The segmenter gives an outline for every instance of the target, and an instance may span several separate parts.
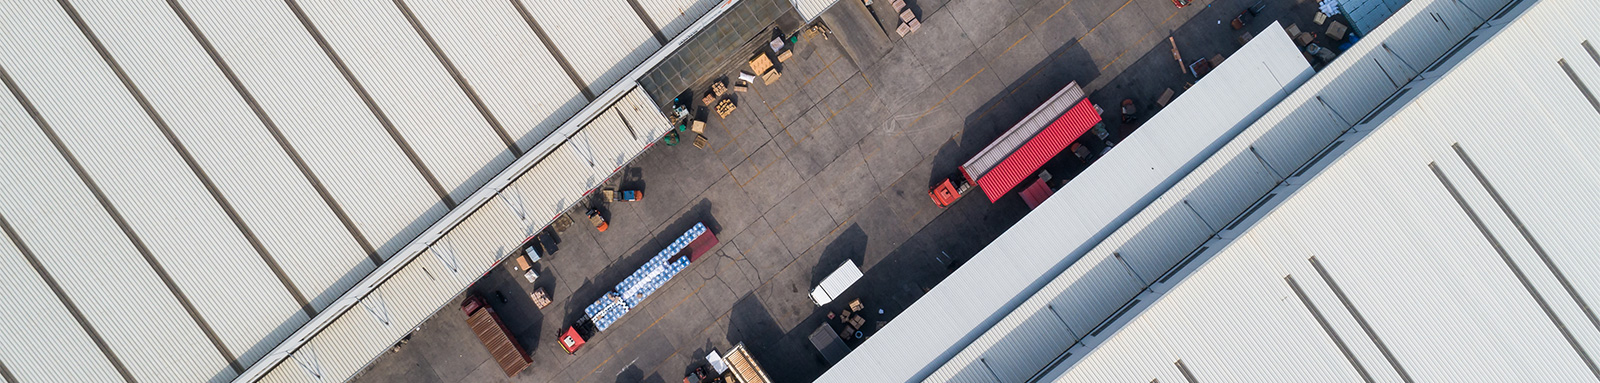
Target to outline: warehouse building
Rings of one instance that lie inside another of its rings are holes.
[[[801,21],[816,17],[831,1],[750,0],[456,1],[171,1],[25,0],[0,3],[0,78],[7,89],[0,101],[0,191],[0,274],[8,280],[0,344],[0,375],[6,382],[344,381],[500,261],[511,247],[567,209],[671,129],[656,100],[638,85],[641,77],[724,18],[740,18],[745,28],[767,28],[778,15],[796,11]]]
[[[1600,105],[1591,89],[1600,79],[1600,28],[1592,22],[1600,13],[1579,0],[1416,1],[1262,113],[1239,121],[1247,126],[1199,155],[1196,165],[1161,167],[1161,156],[1140,150],[1165,147],[1155,136],[1141,143],[1139,135],[1193,125],[1183,96],[818,379],[822,382],[869,381],[977,382],[1448,381],[1592,381],[1600,378],[1592,357],[1600,347],[1600,324],[1588,303],[1600,293],[1600,273],[1590,255],[1600,244],[1590,218],[1600,211],[1600,156],[1588,149],[1600,142]],[[1102,172],[1123,181],[1145,169],[1172,170],[1173,182],[1147,184],[1151,199],[1132,201],[1103,189],[1066,193]],[[1217,70],[1239,64],[1249,45]],[[1201,98],[1208,111],[1229,103]],[[1113,158],[1130,149],[1139,156]]]

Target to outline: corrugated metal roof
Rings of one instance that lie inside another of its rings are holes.
[[[4,137],[0,142],[7,159],[22,166],[0,166],[0,188],[8,197],[2,217],[17,237],[7,231],[8,253],[30,252],[39,264],[7,268],[9,284],[14,287],[7,315],[18,315],[13,310],[23,310],[29,319],[15,324],[45,319],[68,327],[14,327],[30,331],[3,331],[6,341],[0,344],[0,354],[15,377],[32,381],[54,380],[64,362],[84,367],[83,374],[116,376],[118,372],[94,344],[83,344],[83,338],[92,338],[82,326],[92,326],[110,351],[118,355],[128,374],[139,380],[205,380],[226,362],[215,351],[111,219],[34,124],[17,101],[8,97],[0,108]],[[64,294],[85,319],[81,322],[67,313],[57,299]],[[71,330],[76,337],[48,338],[38,336],[56,329]],[[50,352],[41,350],[60,350],[73,356],[61,359],[44,359]],[[38,271],[43,269],[57,284],[50,287]],[[93,254],[93,268],[83,267],[88,254]],[[161,344],[148,344],[150,338],[161,339]],[[30,291],[48,291],[42,294],[26,294]],[[27,15],[8,11],[0,14]],[[8,258],[22,263],[21,257]]]
[[[410,1],[406,2],[417,18],[477,94],[481,96],[490,112],[523,149],[530,148],[588,102],[574,83],[564,74],[560,64],[521,17],[511,2],[503,0],[469,0],[465,1]],[[511,68],[529,68],[533,70],[506,70]]]
[[[1061,312],[1066,329],[1079,334],[1090,331],[1108,309],[1112,311],[1142,287],[1110,251],[1089,252],[1094,247],[1234,135],[1273,105],[1310,74],[1310,69],[1286,35],[1263,34],[1251,42],[1096,162],[973,258],[821,377],[820,382],[865,381],[902,381],[951,379],[972,364],[1016,364],[1003,374],[1026,378],[1055,356],[1050,348],[1064,349],[1067,344],[1037,343],[1038,348],[1010,350],[991,359],[979,352],[965,353],[961,349],[1000,343],[1006,332],[983,333],[992,326],[1011,328],[1042,323],[1024,314],[1008,316],[1013,310],[1050,315]],[[1068,297],[1055,301],[1039,296]],[[1259,73],[1275,73],[1279,77],[1263,76]]]
[[[666,38],[674,38],[683,31],[698,18],[717,5],[720,0],[655,0],[653,1],[640,1],[640,6],[644,8],[647,13]]]
[[[283,1],[239,1],[223,3],[199,1],[180,5],[251,97],[232,95],[267,117],[258,128],[240,124],[233,130],[261,132],[270,123],[282,136],[283,143],[292,148],[313,177],[348,218],[356,233],[362,235],[380,258],[397,252],[406,242],[390,238],[413,238],[424,229],[412,221],[438,219],[447,211],[399,147],[319,47]],[[198,46],[164,56],[183,61],[209,54]],[[230,81],[216,71],[186,75],[220,84]],[[332,285],[327,290],[343,291],[356,281],[351,280]],[[328,209],[326,201],[317,201],[305,209]],[[149,18],[151,24],[180,23],[159,18]],[[232,135],[236,140],[246,140],[254,135],[240,132]],[[349,253],[342,256],[362,258],[367,254]],[[306,188],[316,188],[307,181],[297,181]],[[305,241],[299,244],[321,247],[319,243]],[[264,166],[241,162],[243,167]],[[299,249],[305,254],[315,254],[313,250]],[[320,262],[321,257],[306,257]],[[266,151],[256,157],[268,157]]]
[[[1084,99],[1051,123],[1044,129],[1020,146],[992,169],[978,179],[977,183],[992,202],[996,201],[1075,141],[1101,120],[1093,104]]]
[[[121,379],[109,361],[101,356],[94,342],[77,324],[68,310],[60,305],[27,306],[18,304],[0,306],[0,319],[9,326],[28,330],[0,332],[0,342],[11,344],[24,344],[35,338],[51,339],[49,343],[31,349],[26,352],[1,355],[12,369],[29,372],[17,378],[31,381],[44,381],[48,378],[66,381],[115,381]],[[32,267],[9,236],[0,236],[0,272],[20,277],[8,281],[7,297],[14,302],[40,302],[56,299],[42,277],[37,276]],[[63,363],[78,367],[66,369],[51,368]],[[38,374],[47,370],[50,374]],[[33,277],[24,277],[34,273]]]
[[[0,5],[0,70],[7,89],[0,103],[5,151],[0,219],[9,230],[0,251],[28,255],[0,265],[8,280],[17,281],[17,305],[57,325],[32,327],[52,337],[6,337],[0,349],[7,370],[23,380],[227,381],[242,372],[249,381],[284,362],[336,381],[349,376],[504,255],[487,249],[509,246],[543,224],[671,128],[635,83],[642,64],[663,46],[644,25],[669,25],[673,36],[700,29],[733,2],[686,0],[652,4],[638,13],[623,0],[602,3],[613,24],[635,28],[595,36],[562,27],[596,8],[555,9],[537,3],[538,15],[524,15],[517,2],[344,1],[126,2],[28,0]],[[541,160],[538,185],[507,186]],[[464,275],[438,274],[446,258]],[[560,30],[541,36],[540,22]],[[81,376],[58,375],[64,364]],[[441,237],[447,245],[421,253]],[[93,254],[93,268],[84,268],[84,254]],[[388,278],[403,284],[379,291]],[[501,188],[511,192],[485,206]]]
[[[832,6],[837,0],[791,0],[803,19],[808,22],[813,20]]]
[[[603,0],[576,2],[519,0],[552,39],[558,48],[593,92],[599,93],[610,87],[661,47],[662,43],[656,40],[627,0]]]
[[[1197,381],[1358,381],[1366,375],[1377,381],[1592,381],[1600,376],[1587,351],[1600,342],[1600,333],[1582,306],[1600,295],[1600,270],[1588,255],[1600,242],[1588,218],[1600,211],[1600,177],[1589,145],[1600,139],[1600,116],[1556,60],[1566,60],[1581,81],[1600,81],[1600,66],[1580,44],[1600,39],[1600,30],[1591,23],[1600,13],[1582,0],[1539,0],[1466,59],[1411,85],[1416,96],[1398,104],[1392,115],[1340,138],[1350,145],[1332,156],[1303,182],[1287,183],[1274,191],[1287,196],[1180,283],[1172,286],[1152,305],[1084,355],[1064,362],[1050,382],[1178,380],[1187,372]],[[1535,150],[1504,150],[1507,123],[1541,125],[1540,134],[1523,136]],[[1502,79],[1504,86],[1483,88],[1488,78]],[[1525,105],[1540,109],[1532,113],[1504,106]]]
[[[406,141],[415,155],[453,200],[461,200],[492,177],[494,173],[479,170],[504,168],[514,159],[483,115],[479,114],[450,76],[392,1],[376,0],[337,1],[306,1],[301,3],[307,17],[321,32],[331,49],[341,53],[339,57],[350,72],[371,95],[371,99],[383,113],[395,131]]]

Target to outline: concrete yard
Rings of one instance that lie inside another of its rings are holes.
[[[574,224],[559,236],[559,250],[533,267],[542,275],[532,286],[503,264],[467,291],[485,295],[533,357],[533,365],[515,378],[506,377],[467,327],[456,298],[423,324],[408,342],[380,358],[354,380],[364,382],[677,382],[710,352],[744,342],[777,382],[810,382],[828,368],[806,337],[827,318],[857,296],[867,307],[867,338],[879,321],[889,321],[1028,212],[1015,191],[992,204],[977,190],[948,209],[936,208],[926,191],[1067,83],[1077,81],[1104,110],[1115,141],[1138,126],[1119,123],[1116,103],[1133,97],[1147,118],[1160,91],[1196,81],[1173,61],[1166,37],[1173,35],[1186,60],[1214,54],[1228,55],[1241,46],[1226,21],[1257,0],[1199,0],[1179,10],[1168,0],[909,0],[924,25],[903,40],[894,33],[888,1],[877,1],[871,12],[857,0],[842,0],[821,18],[835,33],[802,40],[778,82],[735,94],[739,107],[727,119],[708,118],[709,147],[656,145],[613,180],[624,188],[645,190],[644,201],[605,203],[611,229],[599,233],[576,211]],[[705,222],[722,243],[605,331],[598,334],[575,355],[567,355],[556,343],[557,332],[582,315],[582,310],[696,222]],[[819,309],[807,297],[808,290],[847,258],[860,264],[866,276],[835,303]],[[1268,8],[1245,28],[1255,34],[1275,20],[1321,32],[1309,19],[1317,6],[1313,0],[1264,0]],[[1064,152],[1045,167],[1058,179],[1069,179],[1087,164]],[[536,286],[548,289],[556,302],[542,310],[535,309],[527,294]],[[1098,151],[1106,144],[1088,136],[1081,141]]]

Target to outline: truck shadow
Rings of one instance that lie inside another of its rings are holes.
[[[832,272],[847,260],[853,260],[857,267],[865,267],[864,259],[868,236],[858,223],[853,223],[828,245],[824,249],[817,264],[812,267],[810,286],[815,287]]]

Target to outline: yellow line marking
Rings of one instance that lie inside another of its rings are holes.
[[[1062,10],[1073,2],[1073,0],[1069,0],[1056,10],[1053,12],[1042,21],[1040,22],[1039,26],[1041,27],[1047,22],[1052,19]]]
[[[806,86],[823,72],[819,70],[803,82],[796,90],[796,92],[803,91],[804,87]],[[790,93],[772,107],[782,106],[788,99],[792,97],[794,93]],[[835,58],[824,65],[825,70],[840,58]]]
[[[1104,71],[1126,54],[1130,50],[1134,47],[1140,46],[1145,39],[1152,33],[1156,31],[1156,29],[1152,29],[1143,34],[1129,49],[1125,49],[1105,65],[1100,68],[1101,71]],[[1177,13],[1175,10],[1168,18],[1158,25],[1158,27],[1164,25],[1174,17]]]

